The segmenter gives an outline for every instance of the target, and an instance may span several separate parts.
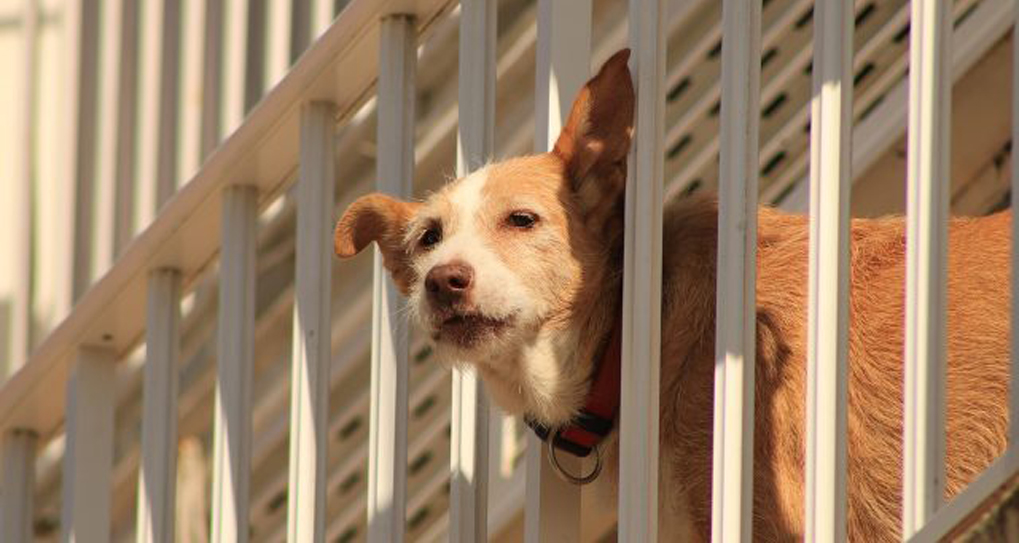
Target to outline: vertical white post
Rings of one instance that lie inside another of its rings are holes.
[[[268,0],[267,10],[267,30],[264,78],[264,89],[271,89],[286,73],[290,65],[291,35],[292,19],[293,15],[292,2],[288,0]]]
[[[409,333],[406,319],[402,317],[404,300],[383,266],[381,252],[374,248],[373,322],[371,361],[371,399],[369,449],[369,477],[367,510],[370,542],[402,542],[405,534],[407,479],[408,360]],[[408,15],[390,15],[381,21],[378,95],[377,166],[379,191],[404,199],[411,199],[414,169],[414,108],[416,61],[416,34],[414,17]]]
[[[252,394],[252,379],[254,359],[255,301],[257,231],[257,191],[254,187],[232,186],[223,190],[221,229],[219,308],[217,340],[218,352],[217,381],[214,422],[213,484],[212,495],[212,531],[210,539],[213,543],[246,543],[249,532],[249,508]]]
[[[223,93],[225,34],[223,30],[225,13],[224,3],[219,1],[205,3],[203,62],[202,81],[203,85],[202,102],[202,118],[200,140],[200,155],[203,160],[218,145],[222,130],[223,103],[222,99]]]
[[[289,473],[288,542],[322,542],[325,536],[326,479],[328,430],[327,426],[330,361],[332,222],[334,183],[334,105],[317,102],[304,105],[301,113],[299,175],[297,187],[297,211],[295,298],[293,339]]]
[[[19,176],[12,185],[14,192],[8,196],[14,200],[16,214],[11,223],[16,230],[13,257],[8,264],[12,273],[14,286],[9,349],[6,354],[7,359],[0,368],[0,380],[4,381],[16,372],[27,359],[31,348],[32,305],[32,243],[33,215],[31,191],[34,183],[35,135],[37,120],[35,109],[37,88],[39,7],[36,0],[25,0],[23,15],[24,50],[20,110],[19,127],[23,148]]]
[[[335,0],[311,0],[311,26],[312,30],[311,37],[311,44],[327,29],[332,22],[334,17],[334,4]]]
[[[951,6],[939,0],[913,0],[912,5],[909,92],[907,224],[906,338],[903,523],[903,537],[908,538],[921,528],[941,504],[944,485],[944,400],[946,309],[948,191],[950,152],[950,70]]]
[[[69,206],[67,240],[72,244],[69,251],[72,256],[70,266],[66,271],[69,275],[69,291],[66,300],[66,307],[61,307],[58,315],[61,319],[70,309],[76,299],[87,289],[91,282],[91,271],[94,191],[95,187],[96,133],[97,120],[96,116],[98,52],[98,27],[100,4],[98,0],[80,0],[70,3],[66,11],[67,17],[68,44],[74,55],[69,57],[71,70],[71,85],[66,92],[72,104],[67,116],[70,130],[69,170],[74,189],[63,197],[71,199]]]
[[[127,68],[121,65],[125,48],[123,27],[126,2],[120,1],[103,2],[100,27],[107,30],[101,33],[99,68],[99,87],[98,110],[96,200],[94,208],[94,231],[90,276],[99,277],[112,265],[117,253],[116,240],[118,190],[117,181],[119,128],[123,111],[121,104],[120,87],[121,71]]]
[[[806,541],[844,541],[846,537],[846,454],[848,358],[850,199],[851,172],[853,3],[847,0],[817,2],[814,9],[815,41],[814,45],[813,94],[811,114],[809,310],[807,408]]]
[[[290,49],[288,57],[291,61],[295,60],[310,44],[312,37],[312,8],[311,4],[312,0],[288,0],[288,4],[290,5],[292,22],[291,26],[292,32],[290,40]]]
[[[664,0],[631,0],[629,7],[630,24],[629,33],[633,56],[630,62],[636,93],[635,128],[633,147],[628,158],[628,180],[626,188],[623,288],[622,362],[619,455],[619,538],[625,541],[657,541],[658,535],[659,403],[662,223],[663,205],[663,157],[665,82],[665,29],[666,9]]]
[[[450,542],[463,543],[487,540],[487,505],[489,446],[489,412],[487,396],[474,370],[454,371],[452,378],[451,486],[450,507]],[[459,114],[457,148],[457,175],[461,178],[491,159],[494,146],[496,12],[497,4],[483,0],[463,0],[461,6],[459,57]]]
[[[222,62],[222,75],[220,121],[220,135],[224,136],[229,134],[241,124],[245,115],[247,98],[246,89],[246,70],[247,64],[249,0],[225,0],[223,9]]]
[[[592,0],[539,0],[537,22],[538,26],[536,70],[535,113],[535,152],[543,153],[551,150],[571,109],[573,99],[589,76]],[[529,543],[552,541],[563,543],[579,542],[580,538],[580,488],[564,481],[554,473],[545,453],[544,443],[528,430],[526,462],[525,539]],[[580,473],[581,461],[565,453],[559,461],[571,473]]]
[[[3,461],[0,500],[0,541],[15,543],[29,543],[34,539],[32,525],[37,437],[34,432],[26,430],[12,430],[5,435],[3,445]]]
[[[160,208],[176,191],[178,89],[181,3],[176,0],[163,0],[144,3],[142,8],[140,82],[140,129],[137,187],[134,231],[141,231],[154,219]]]
[[[1011,351],[1009,437],[1009,451],[1016,454],[1019,443],[1019,220],[1013,220],[1019,212],[1019,156],[1013,155],[1011,162],[1012,169],[1011,174],[1012,213],[1011,258]],[[1019,144],[1019,39],[1013,38],[1012,92],[1012,135],[1013,149]],[[1015,2],[1013,9],[1013,37],[1019,30],[1019,2]]]
[[[205,88],[203,78],[204,63],[205,33],[204,27],[206,11],[205,0],[184,0],[181,4],[181,12],[180,41],[181,47],[180,70],[180,113],[178,165],[176,169],[178,187],[188,181],[197,171],[201,163],[201,154],[202,96]]]
[[[113,451],[114,412],[116,392],[114,375],[115,357],[111,350],[80,346],[68,384],[65,412],[66,430],[62,496],[61,541],[65,543],[85,543],[110,540],[110,509]]]
[[[756,1],[726,0],[723,5],[722,76],[718,229],[716,344],[714,399],[712,514],[712,541],[717,542],[750,542],[752,535],[753,444],[756,303],[755,298],[757,221],[761,3]]]
[[[137,133],[138,135],[137,119],[139,58],[139,3],[131,0],[123,0],[121,13],[119,71],[117,98],[116,156],[115,181],[116,200],[114,204],[113,231],[113,258],[126,247],[133,237],[133,224],[134,194],[136,190]]]
[[[148,283],[146,351],[143,380],[143,405],[141,453],[138,482],[136,538],[137,543],[174,542],[176,481],[178,370],[181,281],[180,273],[173,269],[159,269],[150,273]]]

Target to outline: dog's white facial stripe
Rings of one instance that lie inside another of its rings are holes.
[[[488,172],[485,167],[472,173],[458,183],[450,195],[450,199],[457,217],[459,224],[469,229],[473,229],[483,201],[482,195],[483,189],[488,180]]]

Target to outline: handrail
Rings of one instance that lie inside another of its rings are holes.
[[[393,13],[413,13],[417,16],[419,36],[431,29],[436,21],[457,3],[451,0],[355,0],[302,56],[277,86],[251,111],[243,123],[210,155],[197,174],[162,208],[154,221],[132,241],[113,267],[82,296],[70,313],[30,356],[28,361],[0,390],[0,432],[16,428],[33,429],[44,443],[63,425],[65,390],[74,349],[82,345],[99,345],[113,350],[121,358],[143,338],[147,272],[160,266],[180,269],[185,287],[214,261],[219,249],[220,190],[233,184],[257,187],[262,207],[282,193],[292,182],[297,166],[299,114],[300,104],[315,100],[327,100],[336,104],[337,120],[349,118],[370,96],[378,74],[378,35],[381,16]]]

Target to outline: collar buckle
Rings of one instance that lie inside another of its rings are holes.
[[[595,454],[595,465],[591,472],[585,475],[574,475],[566,471],[560,464],[556,454],[556,447],[552,444],[560,439],[560,431],[556,431],[552,440],[543,440],[543,444],[548,460],[556,474],[562,479],[567,482],[579,486],[586,485],[596,480],[600,474],[602,469],[602,457],[600,453],[600,449],[596,446],[592,447]]]

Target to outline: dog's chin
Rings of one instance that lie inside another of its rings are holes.
[[[438,348],[457,354],[462,359],[473,361],[474,355],[482,354],[492,349],[511,333],[514,322],[513,317],[496,317],[477,312],[459,312],[450,314],[432,317],[431,338]]]

